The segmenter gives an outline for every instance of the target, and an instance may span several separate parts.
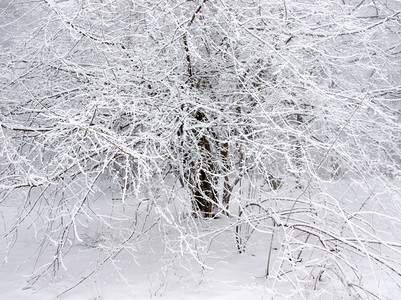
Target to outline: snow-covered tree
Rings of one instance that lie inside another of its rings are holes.
[[[81,237],[94,222],[109,227],[110,234],[103,234],[110,244],[105,260],[111,259],[151,229],[161,233],[171,253],[186,243],[188,252],[200,263],[216,233],[206,234],[207,218],[224,219],[225,225],[216,231],[234,231],[239,252],[245,252],[250,231],[255,230],[271,236],[270,250],[277,246],[279,254],[269,256],[266,276],[292,281],[298,290],[302,282],[312,283],[315,290],[323,272],[333,281],[339,279],[350,292],[372,297],[363,281],[364,274],[354,257],[362,257],[371,263],[371,270],[387,269],[399,283],[401,256],[396,228],[400,226],[399,189],[397,183],[400,167],[400,128],[399,108],[401,76],[400,20],[401,4],[397,1],[331,1],[287,0],[219,1],[71,0],[7,1],[1,3],[0,105],[1,143],[0,202],[3,206],[20,196],[18,216],[3,235],[10,245],[20,226],[30,222],[40,229],[44,245],[55,247],[55,254],[47,268],[57,271],[69,246],[82,241]],[[107,202],[108,210],[98,203],[100,198]],[[119,218],[114,217],[116,204],[119,208]]]

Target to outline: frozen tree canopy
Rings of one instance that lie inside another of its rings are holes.
[[[3,223],[0,233],[3,259],[7,262],[23,232],[30,258],[36,262],[28,282],[30,288],[44,285],[44,278],[64,278],[69,274],[77,277],[58,292],[64,296],[90,281],[105,268],[126,268],[119,261],[138,263],[144,253],[152,252],[164,275],[158,284],[163,287],[174,275],[189,269],[202,282],[205,270],[213,270],[210,259],[225,260],[222,250],[239,258],[259,248],[264,268],[254,283],[270,293],[306,299],[314,292],[365,299],[388,297],[388,285],[401,290],[401,184],[401,2],[396,0],[221,0],[148,1],[144,0],[2,0],[0,4],[0,213]],[[77,271],[69,257],[86,248],[96,258]],[[387,290],[379,283],[386,282]]]

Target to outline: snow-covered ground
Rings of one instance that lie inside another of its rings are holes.
[[[282,280],[272,277],[265,279],[270,247],[271,248],[270,273],[274,273],[274,269],[279,267],[276,262],[278,256],[284,254],[280,249],[280,241],[276,239],[271,247],[271,236],[265,232],[256,230],[248,241],[245,253],[238,254],[234,230],[219,231],[220,228],[230,228],[230,218],[202,221],[205,232],[217,230],[207,250],[192,254],[193,248],[181,244],[181,252],[168,251],[165,240],[167,236],[171,245],[186,239],[178,236],[174,230],[161,232],[160,228],[143,238],[128,245],[133,248],[119,252],[118,244],[110,244],[104,231],[88,227],[80,233],[80,240],[68,249],[62,265],[53,278],[50,269],[46,270],[47,264],[54,253],[54,247],[45,247],[45,242],[34,235],[44,228],[33,228],[41,225],[33,220],[40,213],[31,213],[32,222],[24,222],[12,236],[13,240],[6,238],[2,240],[2,254],[5,259],[0,268],[0,299],[33,299],[44,300],[56,298],[70,300],[109,299],[197,299],[323,299],[355,299],[337,281],[324,273],[312,280],[314,286],[295,280],[290,276]],[[364,282],[369,281],[369,287],[384,299],[401,299],[401,290],[397,284],[397,278],[391,279],[385,270],[374,274],[367,259],[358,263],[361,268],[366,268]],[[4,207],[1,214],[3,220],[2,235],[11,229],[14,222],[15,206]],[[309,262],[312,266],[315,258],[317,266],[321,261],[311,254]],[[105,197],[111,196],[106,193]]]
[[[148,299],[152,298],[173,299],[274,299],[287,299],[289,295],[285,292],[285,287],[277,288],[274,293],[266,284],[265,273],[267,258],[267,251],[263,247],[262,243],[257,247],[239,255],[235,250],[232,236],[227,235],[222,241],[217,243],[211,253],[211,258],[206,259],[205,263],[207,267],[203,270],[199,265],[189,262],[181,268],[173,265],[173,258],[160,258],[163,249],[152,249],[152,253],[138,255],[138,262],[133,262],[131,257],[118,257],[112,262],[102,267],[99,271],[73,290],[61,296],[60,299],[80,300],[95,299]],[[39,245],[26,242],[16,242],[8,258],[8,263],[2,265],[0,269],[0,289],[1,299],[36,299],[41,300],[54,299],[61,293],[73,285],[89,273],[91,269],[97,262],[97,250],[84,247],[75,250],[74,254],[70,253],[66,262],[69,266],[69,270],[61,272],[53,281],[46,282],[42,280],[31,287],[29,283],[30,275],[33,270],[34,258],[30,259],[29,254]],[[322,296],[321,291],[311,295],[311,299],[335,299],[326,293]],[[226,242],[232,244],[231,251],[226,250],[227,246]],[[288,295],[280,297],[278,291],[284,289],[282,293]],[[167,266],[163,266],[162,262],[167,262]]]

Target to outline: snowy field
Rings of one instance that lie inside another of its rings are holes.
[[[292,272],[304,272],[306,276],[278,275],[273,270],[282,270],[286,234],[274,235],[265,229],[262,222],[255,223],[250,220],[236,229],[234,217],[222,217],[211,220],[203,220],[186,217],[180,221],[185,222],[189,219],[199,227],[198,235],[187,231],[194,236],[185,237],[183,232],[177,234],[177,228],[185,229],[168,221],[164,226],[154,227],[125,244],[106,232],[123,235],[123,230],[114,226],[122,225],[123,215],[131,223],[129,205],[122,205],[120,199],[111,200],[112,192],[99,193],[92,207],[98,216],[104,216],[102,223],[90,220],[76,233],[75,240],[71,239],[58,272],[54,276],[49,265],[56,243],[52,246],[42,232],[46,226],[35,206],[25,221],[14,231],[11,225],[18,221],[13,218],[18,210],[15,205],[4,206],[1,212],[2,222],[2,252],[4,260],[0,268],[0,283],[1,299],[68,299],[72,300],[103,299],[231,299],[358,299],[362,296],[345,288],[341,280],[347,280],[347,273],[340,281],[321,266],[327,258],[316,256],[312,247],[305,247],[302,254],[292,267]],[[364,255],[358,256],[344,250],[344,256],[352,255],[347,260],[338,253],[339,263],[343,260],[354,265],[363,275],[361,286],[369,287],[368,297],[383,299],[401,299],[400,279],[392,275],[384,268],[378,267]],[[329,186],[333,197],[345,198],[360,194],[360,206],[365,195],[354,188],[341,189],[345,184],[341,183],[334,186]],[[237,236],[241,236],[243,253],[239,253]],[[165,207],[164,213],[159,213],[164,218],[168,218],[169,208]],[[193,242],[203,236],[208,243]],[[110,204],[115,213],[107,215],[100,213],[110,211]],[[172,221],[182,218],[171,213]],[[268,264],[271,272],[266,279]],[[257,214],[254,209],[249,217]],[[7,239],[7,232],[13,238]],[[395,240],[393,245],[399,246]]]

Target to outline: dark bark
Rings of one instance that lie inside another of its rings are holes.
[[[209,218],[214,216],[213,212],[215,205],[218,201],[218,193],[216,189],[216,184],[215,180],[211,174],[215,174],[216,169],[213,162],[213,155],[208,137],[203,133],[193,130],[193,136],[196,136],[198,141],[197,145],[197,149],[200,155],[201,163],[194,162],[192,157],[188,155],[184,155],[183,165],[191,165],[190,172],[191,174],[186,174],[186,179],[193,195],[192,205],[193,213],[195,216],[199,215],[206,218]],[[200,88],[195,85],[195,77],[188,41],[187,33],[184,33],[183,38],[183,43],[187,68],[188,83],[191,90],[192,89]],[[198,122],[206,122],[208,121],[206,116],[200,109],[193,115]],[[188,24],[188,29],[193,23],[198,13],[200,13],[203,4],[208,0],[204,0],[200,6],[196,10],[192,16]],[[183,126],[180,126],[178,132],[178,136],[183,137]],[[180,106],[183,111],[185,106]]]

